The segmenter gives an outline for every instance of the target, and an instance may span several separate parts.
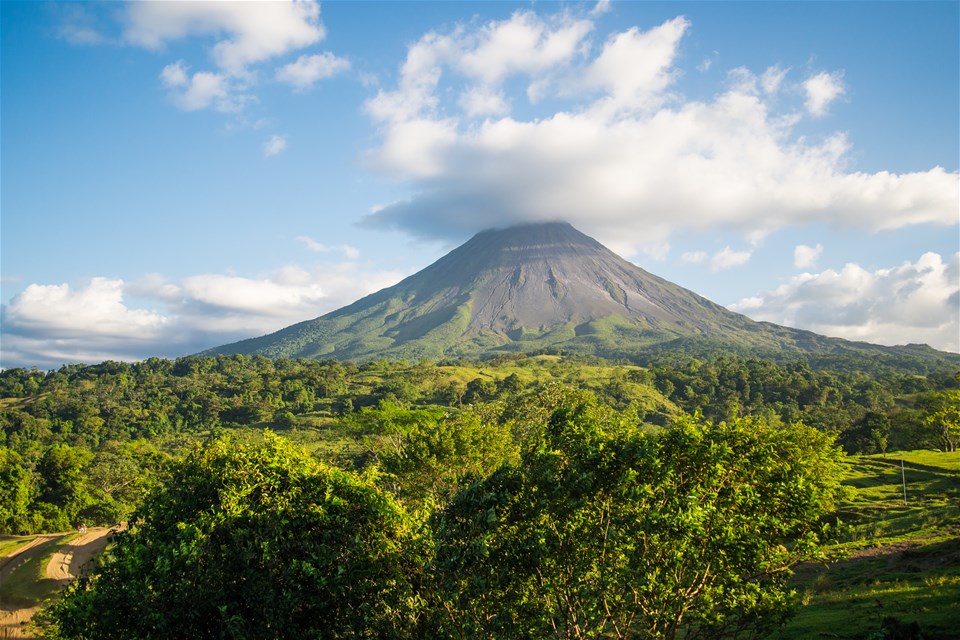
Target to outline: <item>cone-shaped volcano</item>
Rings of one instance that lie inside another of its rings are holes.
[[[834,351],[854,347],[853,343],[750,320],[677,285],[644,271],[565,223],[545,223],[482,232],[431,265],[395,285],[314,320],[303,322],[266,336],[227,345],[207,352],[257,354],[272,357],[333,358],[363,360],[382,357],[420,359],[516,352],[560,351],[612,357],[635,357],[659,344],[698,344],[699,348],[749,350]]]

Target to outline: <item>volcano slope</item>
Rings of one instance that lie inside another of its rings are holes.
[[[293,325],[275,333],[211,349],[203,355],[238,353],[271,357],[331,358],[360,361],[380,358],[421,360],[463,356],[478,357],[510,353],[573,353],[640,361],[668,351],[681,350],[690,355],[729,353],[771,358],[784,355],[857,353],[905,362],[948,359],[947,367],[955,367],[960,358],[922,346],[884,347],[824,337],[814,333],[751,320],[630,263],[566,223],[543,223],[482,232],[431,265],[395,285],[321,317]]]

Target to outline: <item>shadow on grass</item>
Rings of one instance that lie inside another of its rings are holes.
[[[20,554],[11,565],[5,567],[0,584],[0,605],[18,607],[31,606],[44,600],[60,588],[60,582],[43,577],[45,564],[53,552],[63,541],[63,536],[49,539]]]
[[[890,638],[922,638],[926,640],[957,639],[957,622],[960,618],[960,536],[960,530],[954,529],[950,539],[927,542],[916,539],[882,547],[861,550],[827,568],[820,566],[807,566],[798,571],[792,583],[804,604],[785,628],[770,637],[781,640],[796,640],[810,638],[835,638],[843,640],[886,640]],[[921,635],[894,635],[898,630],[914,629]]]

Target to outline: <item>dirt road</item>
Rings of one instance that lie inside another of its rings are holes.
[[[56,580],[67,582],[80,575],[84,567],[105,548],[112,530],[105,528],[91,528],[85,533],[65,544],[61,545],[53,555],[46,569],[46,577]]]
[[[67,534],[48,534],[35,536],[34,539],[16,549],[8,555],[0,556],[0,587],[33,557],[49,552],[51,547],[56,547],[45,568],[45,578],[57,581],[61,588],[81,573],[83,569],[106,545],[112,530],[107,528],[91,528],[86,533],[62,543]],[[0,640],[30,638],[24,627],[41,607],[27,605],[14,596],[13,601],[4,602],[0,600]]]
[[[21,566],[36,554],[41,552],[54,542],[65,537],[68,534],[41,534],[33,537],[33,539],[15,549],[7,555],[0,556],[0,585],[10,578],[14,571]]]
[[[44,553],[48,547],[63,538],[66,534],[46,534],[36,536],[28,542],[20,546],[8,554],[0,557],[0,587],[7,583],[15,571],[36,555]],[[0,596],[0,639],[15,639],[32,637],[23,632],[23,625],[30,620],[40,607],[27,607],[8,602]]]

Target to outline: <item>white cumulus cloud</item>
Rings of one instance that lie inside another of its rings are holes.
[[[613,35],[607,41],[602,50],[585,71],[584,82],[589,86],[598,89],[604,96],[591,107],[598,111],[598,117],[610,117],[622,111],[658,106],[670,97],[664,92],[672,82],[674,74],[673,62],[677,54],[678,43],[691,24],[685,18],[679,17],[647,31],[642,31],[636,27]]]
[[[237,75],[244,73],[247,66],[317,43],[325,37],[325,30],[319,18],[320,10],[318,3],[308,0],[297,2],[134,2],[125,6],[125,39],[130,43],[152,49],[159,49],[169,42],[192,36],[205,36],[215,38],[212,55],[217,66],[226,73]]]
[[[132,308],[125,303],[123,294],[125,283],[120,279],[98,277],[78,286],[31,284],[2,308],[2,338],[0,342],[0,367],[28,366],[57,367],[65,363],[85,362],[93,363],[111,359],[138,359],[171,348],[177,337],[171,330],[173,323],[167,314],[157,310]]]
[[[134,338],[155,333],[166,323],[167,319],[155,311],[129,309],[123,305],[122,294],[124,284],[122,280],[97,277],[81,288],[73,288],[69,284],[51,285],[32,284],[11,300],[4,310],[4,325],[29,333],[56,331],[70,337],[80,334],[94,334],[127,338]]]
[[[510,107],[502,91],[494,90],[484,86],[477,86],[466,91],[460,96],[459,104],[468,117],[473,117],[489,115],[493,116],[504,115],[510,111]]]
[[[164,67],[160,75],[161,80],[166,87],[171,89],[184,87],[189,85],[189,80],[188,69],[183,60],[179,60]]]
[[[121,11],[124,43],[162,52],[169,43],[188,38],[212,41],[209,51],[210,60],[177,61],[166,65],[160,75],[172,103],[184,111],[196,111],[210,108],[227,113],[238,113],[257,98],[255,92],[258,76],[256,66],[316,44],[327,35],[320,18],[320,5],[313,0],[257,2],[204,1],[191,2],[169,2],[149,1],[125,3]],[[278,80],[289,83],[298,90],[306,89],[319,79],[336,74],[349,67],[348,62],[329,53],[304,55],[274,72]],[[190,72],[190,67],[206,67],[211,61],[214,67]]]
[[[842,74],[838,73],[821,72],[810,77],[802,84],[806,94],[806,108],[813,115],[818,117],[826,114],[827,109],[832,102],[845,93],[845,89],[842,80]]]
[[[960,252],[946,260],[935,252],[924,253],[916,262],[906,262],[898,266],[871,270],[851,262],[838,270],[829,269],[822,272],[801,274],[782,286],[758,296],[744,299],[729,307],[754,319],[806,329],[822,334],[881,344],[925,343],[939,349],[960,352]]]
[[[794,250],[794,265],[798,268],[811,268],[815,266],[817,261],[823,252],[823,246],[818,243],[814,248],[806,245],[797,245]]]
[[[246,99],[242,94],[232,92],[229,78],[221,74],[202,71],[191,75],[183,60],[165,66],[160,75],[161,80],[168,90],[171,101],[179,108],[186,111],[194,111],[213,107],[222,112],[237,111]]]
[[[505,21],[455,26],[446,32],[432,31],[410,45],[395,88],[383,88],[365,104],[368,114],[381,126],[381,142],[367,153],[368,165],[409,186],[410,195],[367,215],[365,226],[400,229],[419,236],[459,240],[488,227],[561,219],[617,248],[663,245],[675,232],[738,228],[749,242],[787,226],[825,224],[874,232],[921,224],[956,225],[960,199],[960,176],[938,166],[905,173],[852,171],[853,145],[842,132],[816,139],[804,137],[798,130],[806,117],[821,115],[844,91],[840,72],[824,72],[794,83],[788,66],[773,66],[756,74],[742,67],[731,72],[728,86],[706,100],[688,100],[675,90],[681,44],[692,25],[682,16],[647,29],[632,27],[592,44],[593,19],[564,11],[543,18],[530,11],[518,12]],[[563,107],[520,118],[504,92],[505,81],[527,83],[528,111],[547,97]],[[714,263],[717,268],[745,257],[725,254]],[[798,86],[808,104],[788,104]]]
[[[407,57],[401,68],[397,89],[390,91],[381,90],[366,103],[367,112],[377,120],[396,123],[424,118],[440,103],[435,92],[446,69],[468,79],[469,83],[458,92],[460,104],[471,117],[506,113],[507,105],[500,97],[503,81],[518,76],[530,79],[527,92],[534,101],[547,84],[580,54],[586,37],[594,27],[589,19],[577,19],[564,11],[546,19],[531,11],[517,11],[509,19],[485,23],[474,29],[458,28],[451,34],[430,32],[409,47]]]
[[[255,277],[221,274],[198,274],[175,282],[155,273],[132,283],[110,278],[94,278],[80,286],[31,284],[2,308],[0,367],[28,366],[57,367],[66,362],[94,363],[109,360],[138,360],[152,356],[177,357],[242,339],[263,335],[300,321],[312,319],[399,281],[406,273],[366,269],[353,260],[311,268],[288,266]],[[342,245],[336,249],[350,255],[355,249]]]
[[[331,53],[327,52],[321,54],[305,55],[300,56],[297,60],[278,69],[276,73],[276,79],[291,85],[296,89],[301,91],[311,87],[320,80],[330,78],[350,69],[350,63],[347,59],[339,58]]]
[[[567,14],[559,14],[552,20],[547,21],[531,11],[517,11],[507,20],[489,22],[473,32],[463,32],[455,40],[456,49],[448,60],[468,76],[489,85],[499,83],[509,76],[519,74],[531,75],[550,70],[575,56],[579,45],[592,28],[591,21],[571,19]]]

